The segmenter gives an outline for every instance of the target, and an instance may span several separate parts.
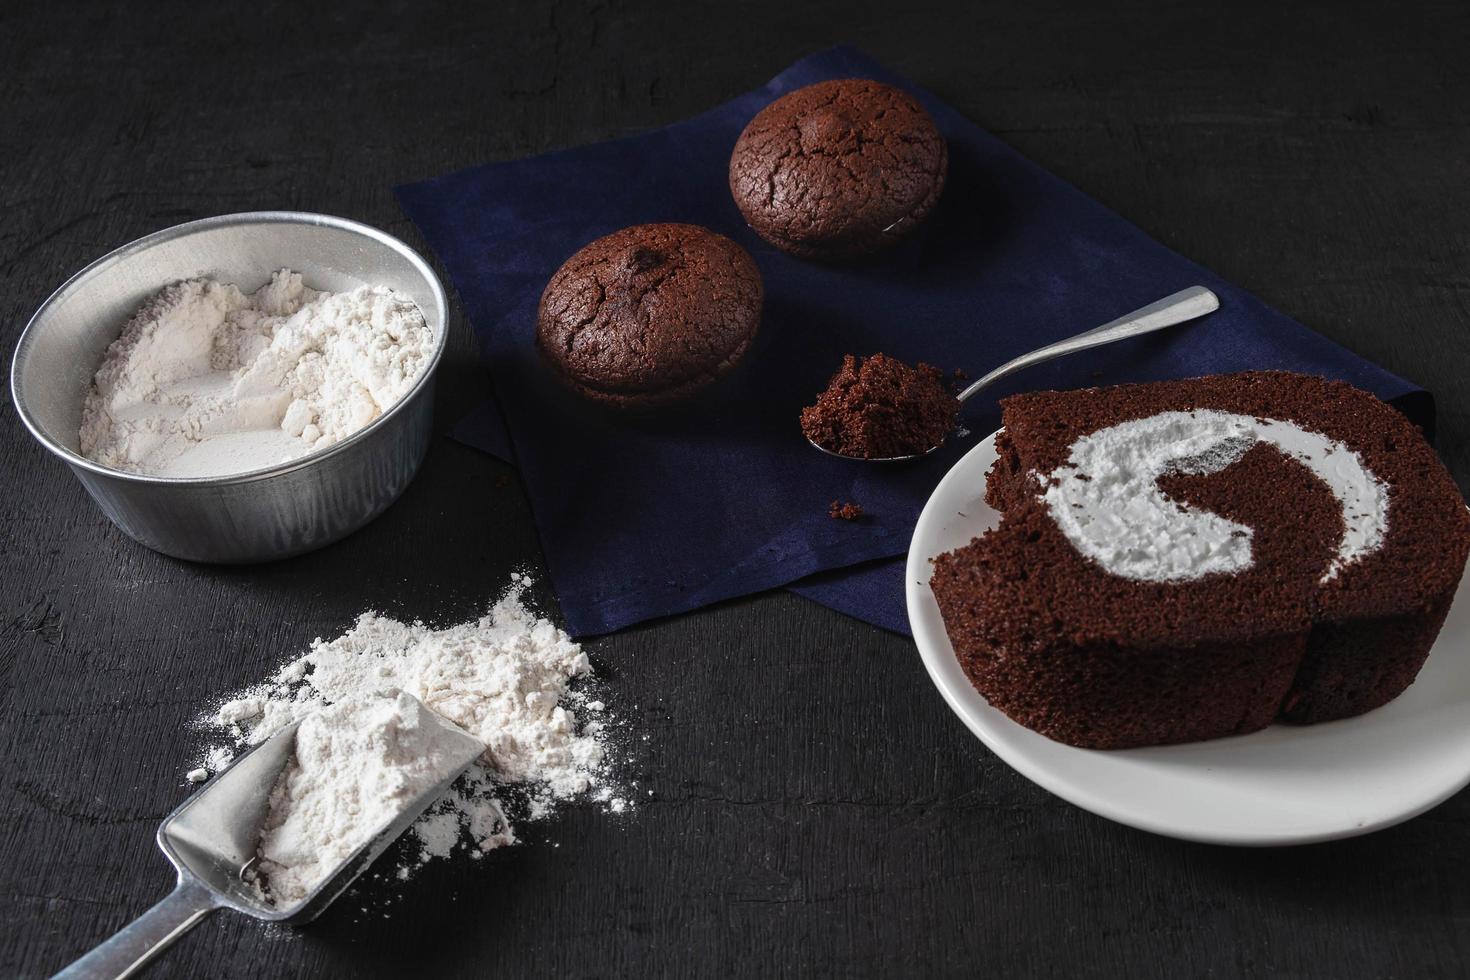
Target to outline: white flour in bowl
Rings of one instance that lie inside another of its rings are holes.
[[[315,640],[306,654],[283,665],[270,680],[236,694],[210,714],[204,724],[226,733],[232,746],[256,745],[286,725],[334,705],[362,700],[390,688],[407,692],[487,746],[479,762],[412,827],[418,852],[397,874],[406,878],[417,865],[462,849],[474,857],[517,840],[503,805],[510,801],[515,819],[538,820],[572,798],[589,797],[609,812],[622,813],[631,805],[610,781],[607,751],[612,716],[602,699],[592,697],[589,660],[578,644],[548,621],[533,614],[521,600],[529,580],[513,575],[511,588],[483,618],[439,631],[365,612],[345,634],[331,641]],[[351,780],[350,770],[393,768],[386,743],[363,742],[370,756],[315,769]],[[230,761],[218,745],[206,751],[201,769],[215,770],[214,760]]]
[[[366,426],[407,394],[431,359],[435,338],[420,309],[406,296],[384,287],[363,287],[336,295],[306,288],[300,275],[283,268],[265,286],[248,296],[235,286],[198,278],[167,286],[142,306],[107,351],[83,406],[80,445],[82,455],[113,468],[150,475],[180,477],[221,476],[269,466],[330,446]]]

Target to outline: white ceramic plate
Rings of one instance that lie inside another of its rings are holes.
[[[1232,845],[1283,845],[1328,840],[1367,833],[1406,820],[1442,802],[1470,782],[1470,604],[1465,583],[1417,682],[1391,704],[1356,718],[1304,727],[1276,725],[1254,734],[1183,745],[1112,751],[1083,750],[1054,742],[1011,721],[976,693],[956,661],[928,584],[931,558],[964,544],[996,523],[999,515],[984,502],[985,476],[996,456],[992,434],[960,460],[937,487],[920,516],[908,556],[906,588],[909,619],[924,663],[946,701],[983,743],[1017,771],[1049,791],[1096,814],[1146,831],[1186,839]]]

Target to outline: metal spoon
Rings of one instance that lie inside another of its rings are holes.
[[[1197,318],[1218,309],[1220,301],[1211,290],[1201,286],[1194,286],[1182,290],[1106,324],[1019,356],[1003,364],[972,383],[956,397],[961,403],[995,382],[1025,368],[1069,354],[1149,333]],[[866,462],[896,462],[919,458],[938,449],[942,442],[921,453],[895,457],[867,458],[845,455],[827,448],[808,438],[811,445],[828,455]]]
[[[448,736],[462,741],[464,763],[452,775],[414,799],[389,825],[355,852],[299,902],[285,906],[269,904],[243,877],[254,863],[272,789],[293,752],[297,722],[286,727],[237,760],[163,820],[157,832],[157,843],[178,871],[175,890],[112,937],[56,975],[58,980],[91,980],[133,977],[147,962],[217,908],[230,908],[268,922],[299,924],[313,920],[361,874],[483,751],[485,746],[456,726],[425,709],[424,715],[446,728]]]

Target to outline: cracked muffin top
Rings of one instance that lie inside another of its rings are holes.
[[[826,261],[873,254],[904,238],[929,214],[943,190],[947,169],[947,148],[932,119],[914,99],[895,87],[866,79],[843,79],[814,84],[789,93],[756,114],[737,140],[730,162],[729,181],[733,198],[752,229],[775,247],[802,257]]]
[[[667,223],[627,227],[590,243],[569,258],[551,278],[540,300],[537,327],[537,346],[571,388],[589,399],[621,408],[651,408],[682,401],[733,368],[749,348],[759,325],[763,300],[762,278],[751,256],[734,241],[698,225]]]

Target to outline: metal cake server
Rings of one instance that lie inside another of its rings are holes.
[[[975,381],[957,395],[958,401],[962,403],[991,384],[1018,371],[1062,356],[1139,336],[1192,320],[1218,309],[1220,301],[1212,291],[1202,286],[1193,286],[1180,291],[1098,327],[1019,356],[1001,365]],[[866,462],[897,462],[919,458],[937,450],[942,442],[920,453],[894,457],[868,458],[849,456],[833,451],[808,438],[811,445],[828,455]]]
[[[484,746],[463,730],[425,708],[424,715],[445,728],[448,736],[463,741],[463,763],[449,777],[425,791],[299,902],[285,907],[268,903],[245,879],[246,872],[253,866],[272,788],[292,755],[298,722],[286,727],[238,759],[177,808],[158,826],[157,843],[179,873],[175,890],[111,938],[57,974],[58,980],[93,980],[134,976],[154,957],[214,910],[227,907],[267,922],[301,924],[316,918],[483,752]]]

